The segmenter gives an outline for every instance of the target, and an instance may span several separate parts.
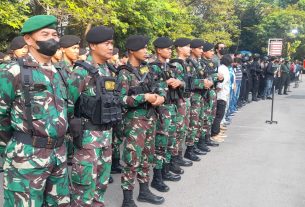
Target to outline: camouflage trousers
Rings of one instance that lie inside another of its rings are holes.
[[[185,141],[187,131],[189,127],[190,109],[190,98],[185,98],[184,101],[180,99],[178,102],[177,107],[176,129],[177,143],[176,151],[177,149],[178,151],[174,153],[178,155],[180,150],[181,153],[183,149],[183,144]]]
[[[64,143],[61,147],[53,149],[37,148],[19,142],[12,138],[13,139],[9,142],[5,151],[4,176],[4,207],[10,207],[14,206],[23,207],[58,206],[61,207],[70,206],[69,184],[66,153],[66,146]]]
[[[190,123],[186,137],[186,146],[193,146],[195,142],[198,142],[199,138],[199,132],[202,128],[203,124],[203,119],[199,117],[202,116],[203,102],[201,94],[199,94],[195,93],[191,98],[190,117]]]
[[[73,137],[72,139],[71,135],[67,134],[65,137],[66,141],[67,153],[67,157],[71,159],[72,159],[73,155],[73,147],[74,149],[73,142]]]
[[[203,106],[201,110],[201,113],[200,117],[203,124],[202,125],[202,130],[199,131],[198,137],[205,138],[206,135],[210,136],[211,132],[211,128],[215,117],[216,116],[217,104],[217,98],[215,90],[209,90],[208,93],[208,98],[204,98],[203,101]],[[198,142],[198,140],[194,141],[197,142]]]
[[[72,184],[71,202],[71,206],[76,207],[87,207],[85,206],[92,207],[90,206],[99,207],[104,206],[104,195],[106,191],[110,174],[111,169],[111,165],[112,151],[111,146],[104,146],[106,147],[93,149],[79,148],[75,147],[74,152],[72,170],[71,176]]]
[[[126,164],[123,169],[121,179],[121,186],[123,190],[133,190],[135,183],[135,178],[137,177],[139,183],[145,183],[149,182],[149,168],[154,159],[155,143],[156,125],[156,121],[151,119],[147,119],[145,117],[141,118],[124,118],[124,136],[125,138],[124,143],[124,147],[122,159]]]
[[[156,164],[155,168],[158,169],[162,169],[163,167],[163,163],[169,163],[171,158],[170,147],[173,146],[172,139],[174,136],[172,129],[170,132],[170,127],[172,124],[173,117],[176,116],[176,106],[173,104],[167,104],[165,105],[160,107],[159,114],[159,119],[157,120],[157,124],[155,142],[155,164]],[[176,143],[175,140],[174,143]]]
[[[120,159],[120,147],[123,142],[124,138],[123,137],[123,123],[121,123],[113,127],[112,145],[112,153],[113,159]]]

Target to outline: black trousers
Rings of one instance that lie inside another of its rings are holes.
[[[287,89],[289,85],[290,81],[290,77],[289,74],[285,73],[282,73],[281,75],[281,79],[279,93],[282,93],[283,86],[284,88],[284,93],[287,93]]]
[[[215,118],[213,123],[211,132],[211,136],[215,136],[215,135],[219,134],[220,130],[220,124],[224,116],[226,107],[226,101],[222,100],[217,100],[217,109]]]

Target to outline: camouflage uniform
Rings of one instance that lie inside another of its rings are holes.
[[[168,101],[158,108],[158,113],[159,117],[157,121],[156,135],[155,140],[155,164],[156,164],[155,168],[158,169],[162,169],[163,167],[163,163],[169,163],[170,161],[171,156],[167,149],[171,144],[169,138],[169,133],[170,126],[172,123],[172,117],[176,116],[176,108],[174,104],[168,102],[170,100],[166,100]],[[168,92],[168,88],[165,77],[163,75],[164,65],[159,62],[156,62],[152,64],[152,71],[156,74],[158,78],[157,78],[161,88],[162,88],[167,92]]]
[[[202,118],[203,128],[199,134],[198,137],[200,137],[204,138],[211,135],[211,127],[213,123],[214,119],[216,115],[217,98],[215,89],[211,88],[203,93],[203,99],[204,104],[202,108],[200,117]],[[217,83],[218,79],[212,60],[208,60],[203,58],[201,60],[201,64],[205,74],[214,84],[214,87]]]
[[[70,134],[66,134],[65,137],[66,141],[67,151],[68,165],[71,165],[71,160],[73,156],[73,139]],[[73,65],[70,65],[69,62],[62,60],[64,61],[61,61],[57,63],[54,64],[57,65],[62,68],[66,71],[68,76],[70,76],[73,70]]]
[[[203,95],[202,97],[205,87],[204,89],[203,69],[200,64],[198,60],[194,59],[190,60],[193,62],[194,66],[193,76],[194,78],[194,91],[192,94],[191,99],[190,120],[190,126],[189,124],[188,132],[186,138],[186,145],[189,146],[193,146],[195,142],[199,142],[199,138],[198,136],[203,125],[203,121],[200,117],[202,116],[201,111],[204,106]]]
[[[112,130],[92,130],[84,129],[83,132],[82,147],[74,147],[74,153],[72,163],[72,173],[71,177],[72,181],[71,204],[73,206],[104,206],[104,195],[106,191],[110,175],[111,165],[111,159],[112,151],[111,147],[112,135]],[[88,96],[96,96],[96,86],[91,76],[88,71],[78,66],[77,66],[71,74],[68,80],[68,87],[73,103],[77,103],[76,102],[82,93]],[[108,68],[107,64],[102,64],[97,67],[100,76],[112,76],[114,75]],[[94,65],[93,64],[91,55],[87,57],[87,63]],[[69,114],[73,112],[73,107],[69,107]]]
[[[4,176],[4,206],[69,206],[70,200],[68,174],[66,160],[66,149],[65,144],[58,145],[54,148],[46,148],[34,147],[33,145],[37,146],[34,137],[29,134],[37,135],[37,141],[47,140],[48,144],[57,140],[62,140],[66,132],[68,126],[67,121],[67,99],[66,88],[62,78],[58,71],[53,65],[43,66],[40,65],[30,56],[24,61],[25,65],[31,65],[36,67],[31,69],[32,81],[29,93],[30,101],[30,106],[25,106],[25,90],[22,89],[20,69],[19,65],[14,62],[7,65],[4,69],[0,71],[0,94],[1,98],[0,107],[0,112],[1,120],[0,125],[1,137],[10,131],[14,131],[14,135],[8,143],[5,151]],[[31,144],[24,144],[25,139],[19,139],[16,133],[25,134],[30,138]],[[26,113],[28,107],[32,110],[29,116]],[[32,122],[29,122],[28,117],[32,118]]]
[[[153,76],[150,70],[147,66],[142,65],[139,69],[134,69],[134,73],[126,69],[121,69],[118,77],[122,85],[121,96],[126,112],[123,119],[124,127],[123,133],[125,138],[124,145],[124,149],[122,159],[126,164],[126,165],[123,169],[121,181],[121,186],[123,190],[134,190],[135,179],[136,175],[139,183],[149,183],[149,165],[153,162],[154,158],[155,145],[154,141],[156,130],[156,114],[153,113],[151,117],[147,117],[149,111],[145,99],[144,94],[133,95],[129,95],[129,90],[133,87],[139,86],[140,82],[139,78],[134,74],[137,73],[142,77],[147,72],[149,76]],[[158,94],[165,97],[165,91],[161,88],[157,88]],[[143,81],[148,82],[148,77]]]

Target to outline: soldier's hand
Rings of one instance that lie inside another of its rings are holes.
[[[174,79],[174,81],[171,86],[173,86],[171,87],[175,89],[183,84],[182,83],[180,80],[176,79]]]
[[[173,78],[169,78],[171,79],[166,80],[166,82],[169,86],[173,85],[171,84],[176,80]]]
[[[147,93],[143,96],[145,96],[145,100],[150,103],[154,103],[157,99],[157,94],[153,94]]]
[[[151,104],[154,106],[159,106],[163,104],[165,100],[165,98],[161,96],[157,95],[157,100],[153,103]]]
[[[218,80],[222,81],[224,78],[223,74],[218,73],[217,75],[218,79]]]
[[[212,87],[213,86],[213,82],[207,79],[204,79],[204,87],[207,89]]]

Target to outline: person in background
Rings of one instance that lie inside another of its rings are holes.
[[[17,36],[19,37],[15,37],[11,42],[10,47],[10,52],[12,56],[11,55],[11,59],[17,60],[19,58],[26,56],[28,53],[28,47],[23,37],[24,36]]]
[[[87,53],[88,53],[86,49],[84,48],[80,48],[79,51],[79,55],[78,60],[84,60],[84,62],[87,58]]]

